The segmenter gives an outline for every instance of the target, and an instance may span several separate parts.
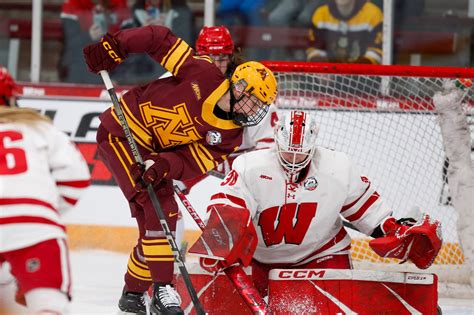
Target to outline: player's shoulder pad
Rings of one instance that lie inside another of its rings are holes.
[[[264,165],[268,164],[268,161],[273,160],[271,159],[277,158],[272,156],[274,150],[271,148],[265,148],[267,149],[262,149],[244,153],[240,155],[234,160],[233,165],[233,169],[237,170],[239,173],[244,171],[248,172],[256,169],[260,169]]]

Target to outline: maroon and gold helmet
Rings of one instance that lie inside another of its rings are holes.
[[[224,26],[214,26],[212,27],[204,27],[200,32],[196,42],[196,51],[198,55],[219,55],[223,54],[230,55],[234,52],[234,44],[230,33],[228,29]]]

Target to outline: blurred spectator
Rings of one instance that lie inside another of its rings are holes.
[[[312,46],[307,49],[307,61],[334,62],[361,63],[381,64],[382,59],[382,30],[383,14],[380,8],[374,4],[365,0],[328,0],[327,2],[316,8],[312,18],[313,27],[310,31],[310,39]]]
[[[71,279],[66,229],[61,218],[62,214],[74,206],[90,182],[89,168],[84,158],[65,134],[54,128],[49,118],[40,114],[35,110],[13,106],[16,102],[12,89],[13,82],[10,75],[0,77],[0,100],[14,98],[9,106],[0,106],[0,143],[2,143],[2,153],[0,161],[0,185],[2,189],[0,200],[0,211],[2,219],[0,223],[0,265],[5,262],[9,263],[11,272],[17,283],[16,301],[28,307],[27,314],[65,314],[71,297]],[[5,75],[6,69],[0,66],[0,73]]]
[[[322,4],[323,0],[282,0],[268,13],[268,24],[271,26],[292,26],[311,27],[311,18],[316,8]]]
[[[16,100],[16,94],[20,91],[17,85],[14,81],[11,75],[5,67],[0,66],[0,106],[18,107]]]
[[[122,25],[122,29],[150,25],[160,25],[168,27],[178,36],[190,44],[194,39],[194,18],[192,13],[185,0],[135,0],[132,9],[132,19],[128,20]],[[143,54],[130,55],[114,72],[111,77],[120,84],[141,84],[157,78],[167,71],[148,56]]]
[[[425,5],[425,0],[396,0],[393,5],[394,7],[394,20],[395,22],[394,27],[397,29],[406,26],[406,22],[411,18],[417,17],[421,15],[424,9]],[[383,0],[373,0],[371,1],[383,10]]]
[[[101,83],[100,77],[89,72],[82,56],[82,49],[87,45],[98,40],[107,32],[114,32],[119,30],[121,24],[128,16],[127,0],[65,0],[62,6],[61,19],[64,36],[63,48],[58,67],[59,73],[59,77],[63,82],[80,83]]]
[[[222,24],[229,26],[240,23],[244,25],[259,26],[264,24],[263,19],[262,12],[266,3],[266,0],[221,0],[219,7],[217,11],[217,16],[220,20]],[[237,17],[239,21],[235,21]]]
[[[267,21],[269,26],[276,27],[290,27],[311,28],[311,18],[316,8],[321,5],[323,0],[281,0],[272,8],[268,8],[269,10]],[[296,50],[291,47],[287,47],[283,48],[273,48],[268,59],[275,60],[295,60],[302,61],[306,59],[306,55],[303,49]],[[302,32],[306,32],[304,29]]]

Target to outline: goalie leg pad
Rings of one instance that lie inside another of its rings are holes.
[[[215,259],[221,261],[221,266],[226,267],[236,263],[240,263],[245,266],[249,265],[258,241],[255,229],[251,220],[250,213],[247,209],[234,207],[226,205],[214,205],[211,210],[208,222],[200,237],[190,249],[189,252],[205,258]]]

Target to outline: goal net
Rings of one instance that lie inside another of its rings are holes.
[[[347,153],[364,174],[369,177],[383,198],[392,207],[395,218],[412,217],[419,218],[423,211],[442,222],[444,243],[435,264],[426,271],[439,274],[441,295],[472,296],[473,240],[474,236],[473,175],[471,152],[473,140],[473,93],[473,89],[469,89],[469,79],[474,78],[474,70],[461,68],[359,65],[277,62],[266,62],[275,73],[278,81],[279,95],[275,105],[279,111],[298,109],[313,111],[320,125],[318,140],[319,145]],[[415,267],[409,263],[400,265],[397,261],[379,258],[368,246],[369,237],[352,231],[352,259],[357,268],[367,269],[372,268],[414,272]],[[433,105],[433,98],[436,93],[446,94],[446,85],[451,82],[459,88],[459,101],[443,111]]]

